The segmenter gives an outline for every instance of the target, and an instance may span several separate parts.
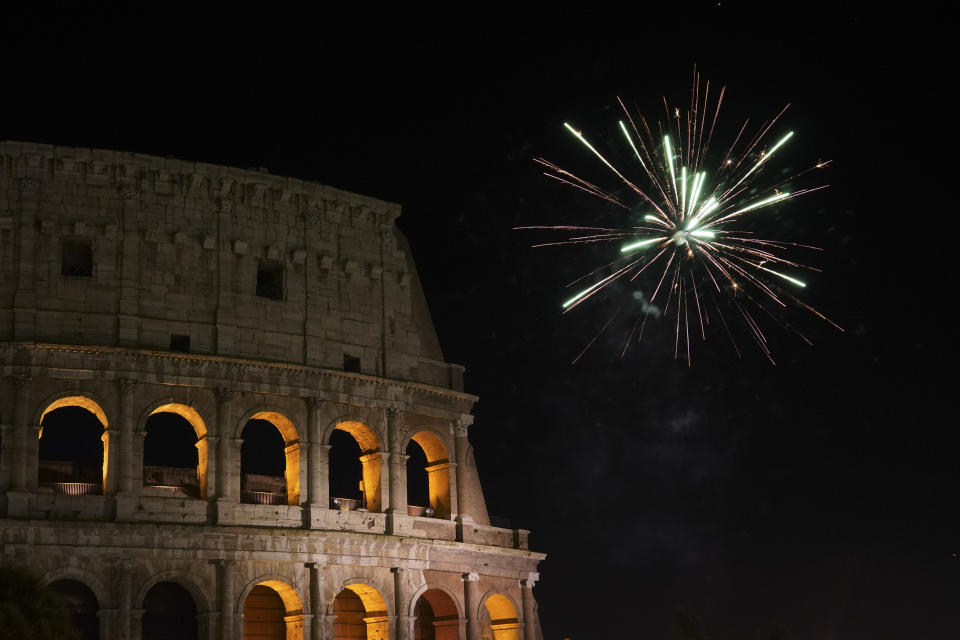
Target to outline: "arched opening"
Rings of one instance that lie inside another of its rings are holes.
[[[244,600],[243,611],[243,640],[300,640],[303,634],[302,609],[302,602],[294,589],[285,583],[277,580],[268,580],[254,586]]]
[[[206,497],[207,442],[205,425],[194,409],[183,405],[168,404],[155,409],[146,420],[143,459],[143,485],[168,494],[177,496]]]
[[[438,589],[427,589],[417,601],[415,608],[414,640],[459,640],[459,617],[456,605],[448,594]]]
[[[342,510],[350,510],[360,508],[376,512],[382,511],[381,490],[381,461],[379,440],[374,432],[365,424],[354,421],[346,421],[338,424],[330,436],[330,463],[329,484],[332,507]]]
[[[40,422],[37,483],[40,488],[59,494],[74,495],[97,495],[103,493],[107,478],[108,438],[106,416],[98,404],[84,396],[62,398],[53,403],[43,412]]]
[[[71,625],[79,632],[81,640],[98,640],[99,636],[98,610],[99,606],[95,595],[87,586],[77,580],[67,579],[62,579],[51,582],[49,587],[66,606],[70,612]]]
[[[441,439],[434,433],[427,431],[422,431],[413,435],[406,449],[407,459],[407,494],[408,511],[409,515],[428,516],[449,519],[451,515],[450,482],[450,465],[446,447]]]
[[[162,581],[153,586],[147,593],[143,601],[143,614],[141,620],[141,640],[198,640],[198,635],[196,618],[197,612],[193,597],[185,588],[174,582]]]
[[[334,633],[333,640],[385,640],[389,637],[388,614],[385,601],[375,588],[362,584],[353,584],[345,587],[335,598],[333,603],[334,623]]]
[[[484,600],[484,607],[481,613],[481,632],[484,640],[520,640],[518,616],[516,609],[510,599],[501,594],[495,594]]]
[[[247,422],[241,434],[243,441],[241,447],[241,502],[257,504],[277,504],[298,505],[300,490],[299,484],[300,450],[298,435],[293,423],[283,415],[275,412],[261,412],[252,416]]]

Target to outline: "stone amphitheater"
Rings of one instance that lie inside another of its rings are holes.
[[[400,206],[313,183],[241,169],[114,151],[2,141],[0,148],[0,530],[4,562],[26,566],[66,600],[83,639],[215,639],[536,640],[542,638],[533,590],[544,555],[528,549],[528,531],[491,525],[468,436],[476,397],[463,391],[463,367],[444,362],[408,245],[395,225]]]

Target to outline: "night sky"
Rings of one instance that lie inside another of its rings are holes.
[[[241,167],[258,167],[399,203],[445,357],[467,367],[467,391],[481,396],[471,434],[490,512],[532,530],[531,547],[548,554],[536,592],[546,638],[670,638],[680,616],[697,616],[708,638],[856,638],[951,638],[960,636],[960,466],[951,371],[956,363],[954,254],[956,117],[945,15],[818,8],[802,2],[757,13],[735,3],[694,3],[674,12],[643,13],[589,3],[574,9],[502,10],[483,4],[440,12],[261,14],[232,7],[214,16],[154,4],[144,11],[34,14],[8,9],[4,24],[0,139],[117,149]],[[598,250],[530,249],[539,236],[512,230],[517,225],[609,222],[616,213],[543,177],[532,160],[541,155],[607,186],[616,186],[561,125],[567,120],[612,146],[618,94],[658,118],[661,96],[686,101],[694,65],[715,85],[728,86],[717,139],[727,143],[745,117],[757,124],[791,102],[781,127],[798,132],[781,160],[794,169],[833,159],[813,181],[831,188],[780,206],[756,228],[770,237],[801,240],[822,247],[802,297],[844,327],[844,334],[808,315],[796,314],[813,347],[768,324],[776,367],[743,340],[740,359],[720,331],[694,346],[692,367],[674,358],[671,333],[661,325],[621,359],[622,333],[606,332],[576,365],[570,363],[609,318],[615,297],[560,315],[566,284],[597,265]]]

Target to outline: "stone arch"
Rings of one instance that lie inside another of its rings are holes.
[[[103,425],[105,430],[109,428],[109,423],[105,412],[102,407],[105,403],[94,394],[87,391],[65,391],[50,396],[42,401],[35,414],[34,424],[41,426],[44,416],[57,409],[70,406],[76,406],[86,409],[96,416]]]
[[[264,587],[275,593],[281,601],[283,606],[283,613],[282,617],[286,638],[303,638],[303,619],[304,609],[301,594],[291,585],[292,581],[288,577],[276,575],[262,575],[249,582],[242,590],[239,599],[235,604],[238,612],[244,612],[247,600],[256,587]],[[244,626],[248,621],[244,619]]]
[[[198,615],[209,612],[211,600],[205,589],[192,578],[190,573],[178,570],[165,570],[155,574],[144,581],[134,598],[134,608],[142,609],[144,600],[152,587],[161,582],[173,582],[184,588],[194,599]]]
[[[407,614],[413,617],[416,601],[426,592],[432,590],[441,591],[450,597],[456,609],[456,613],[459,618],[463,620],[464,614],[463,604],[459,598],[463,597],[444,585],[423,584],[417,589],[412,596],[407,608]]]
[[[110,591],[95,574],[86,570],[76,567],[64,567],[52,570],[43,575],[41,579],[42,584],[48,586],[52,583],[58,580],[75,580],[90,589],[96,599],[101,610],[106,608],[110,608],[114,604],[109,596]]]
[[[208,430],[207,426],[208,422],[193,406],[178,402],[169,397],[154,401],[142,412],[138,425],[138,432],[145,433],[148,418],[160,413],[172,413],[178,415],[190,424],[197,436],[196,446],[198,454],[198,460],[196,474],[201,499],[207,497],[209,455]]]
[[[293,421],[282,412],[270,407],[261,407],[250,410],[243,415],[237,424],[234,434],[236,438],[241,438],[244,428],[250,420],[261,420],[271,423],[279,432],[285,444],[284,452],[285,464],[284,478],[285,480],[287,504],[291,506],[300,505],[300,462],[301,452],[299,431]]]
[[[38,442],[43,436],[43,421],[48,414],[59,409],[69,407],[76,407],[84,409],[97,418],[104,430],[101,439],[103,450],[103,455],[100,485],[100,492],[105,492],[108,485],[108,478],[110,447],[110,435],[109,422],[101,400],[95,395],[87,391],[72,390],[61,392],[48,397],[40,404],[35,414],[35,424],[38,428],[37,438]],[[91,484],[77,483],[55,484],[55,486],[66,487],[71,485],[75,488],[85,487],[82,493],[89,493],[92,489]],[[39,448],[36,455],[39,463]]]
[[[352,578],[343,582],[330,605],[334,620],[334,640],[348,636],[337,632],[345,627],[363,625],[368,640],[385,640],[390,637],[389,622],[392,613],[387,599],[384,598],[380,590],[370,584],[371,581],[361,578]],[[359,600],[362,611],[350,606],[350,600]]]
[[[516,601],[507,593],[499,589],[492,589],[483,595],[477,614],[480,621],[482,630],[487,633],[492,640],[520,640],[521,609],[517,605]]]
[[[401,452],[405,452],[412,442],[417,444],[425,454],[427,462],[424,470],[427,477],[429,501],[429,505],[433,510],[436,517],[449,519],[452,511],[451,492],[451,455],[448,441],[432,427],[426,426],[411,429],[402,442]]]
[[[330,444],[334,432],[339,430],[345,432],[355,440],[361,451],[360,460],[362,468],[363,492],[363,503],[368,511],[379,512],[383,510],[383,492],[387,489],[383,485],[382,460],[381,453],[382,443],[376,429],[362,421],[343,417],[339,417],[330,423],[324,434],[323,443]]]
[[[447,589],[426,585],[413,598],[410,605],[410,615],[413,620],[413,640],[459,640],[463,619],[460,606],[455,597]]]

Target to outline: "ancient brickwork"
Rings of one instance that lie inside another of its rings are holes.
[[[125,153],[6,142],[0,144],[0,537],[4,561],[27,564],[58,590],[89,594],[89,621],[100,639],[147,637],[164,609],[155,603],[180,589],[193,608],[184,614],[197,638],[228,640],[279,632],[289,639],[337,639],[359,629],[367,638],[535,640],[541,636],[532,589],[543,555],[528,550],[528,532],[491,526],[468,436],[475,397],[462,392],[462,367],[444,363],[408,247],[394,225],[399,206],[314,184],[257,172]],[[102,430],[102,470],[42,458],[49,416],[64,409],[80,411]],[[192,429],[197,467],[167,469],[144,462],[148,427],[157,416],[182,420]],[[278,434],[283,477],[245,472],[242,451],[247,426],[254,422],[271,424]],[[336,433],[349,435],[360,449],[361,499],[332,496],[329,451]],[[407,447],[423,450],[430,505],[407,505]]]

